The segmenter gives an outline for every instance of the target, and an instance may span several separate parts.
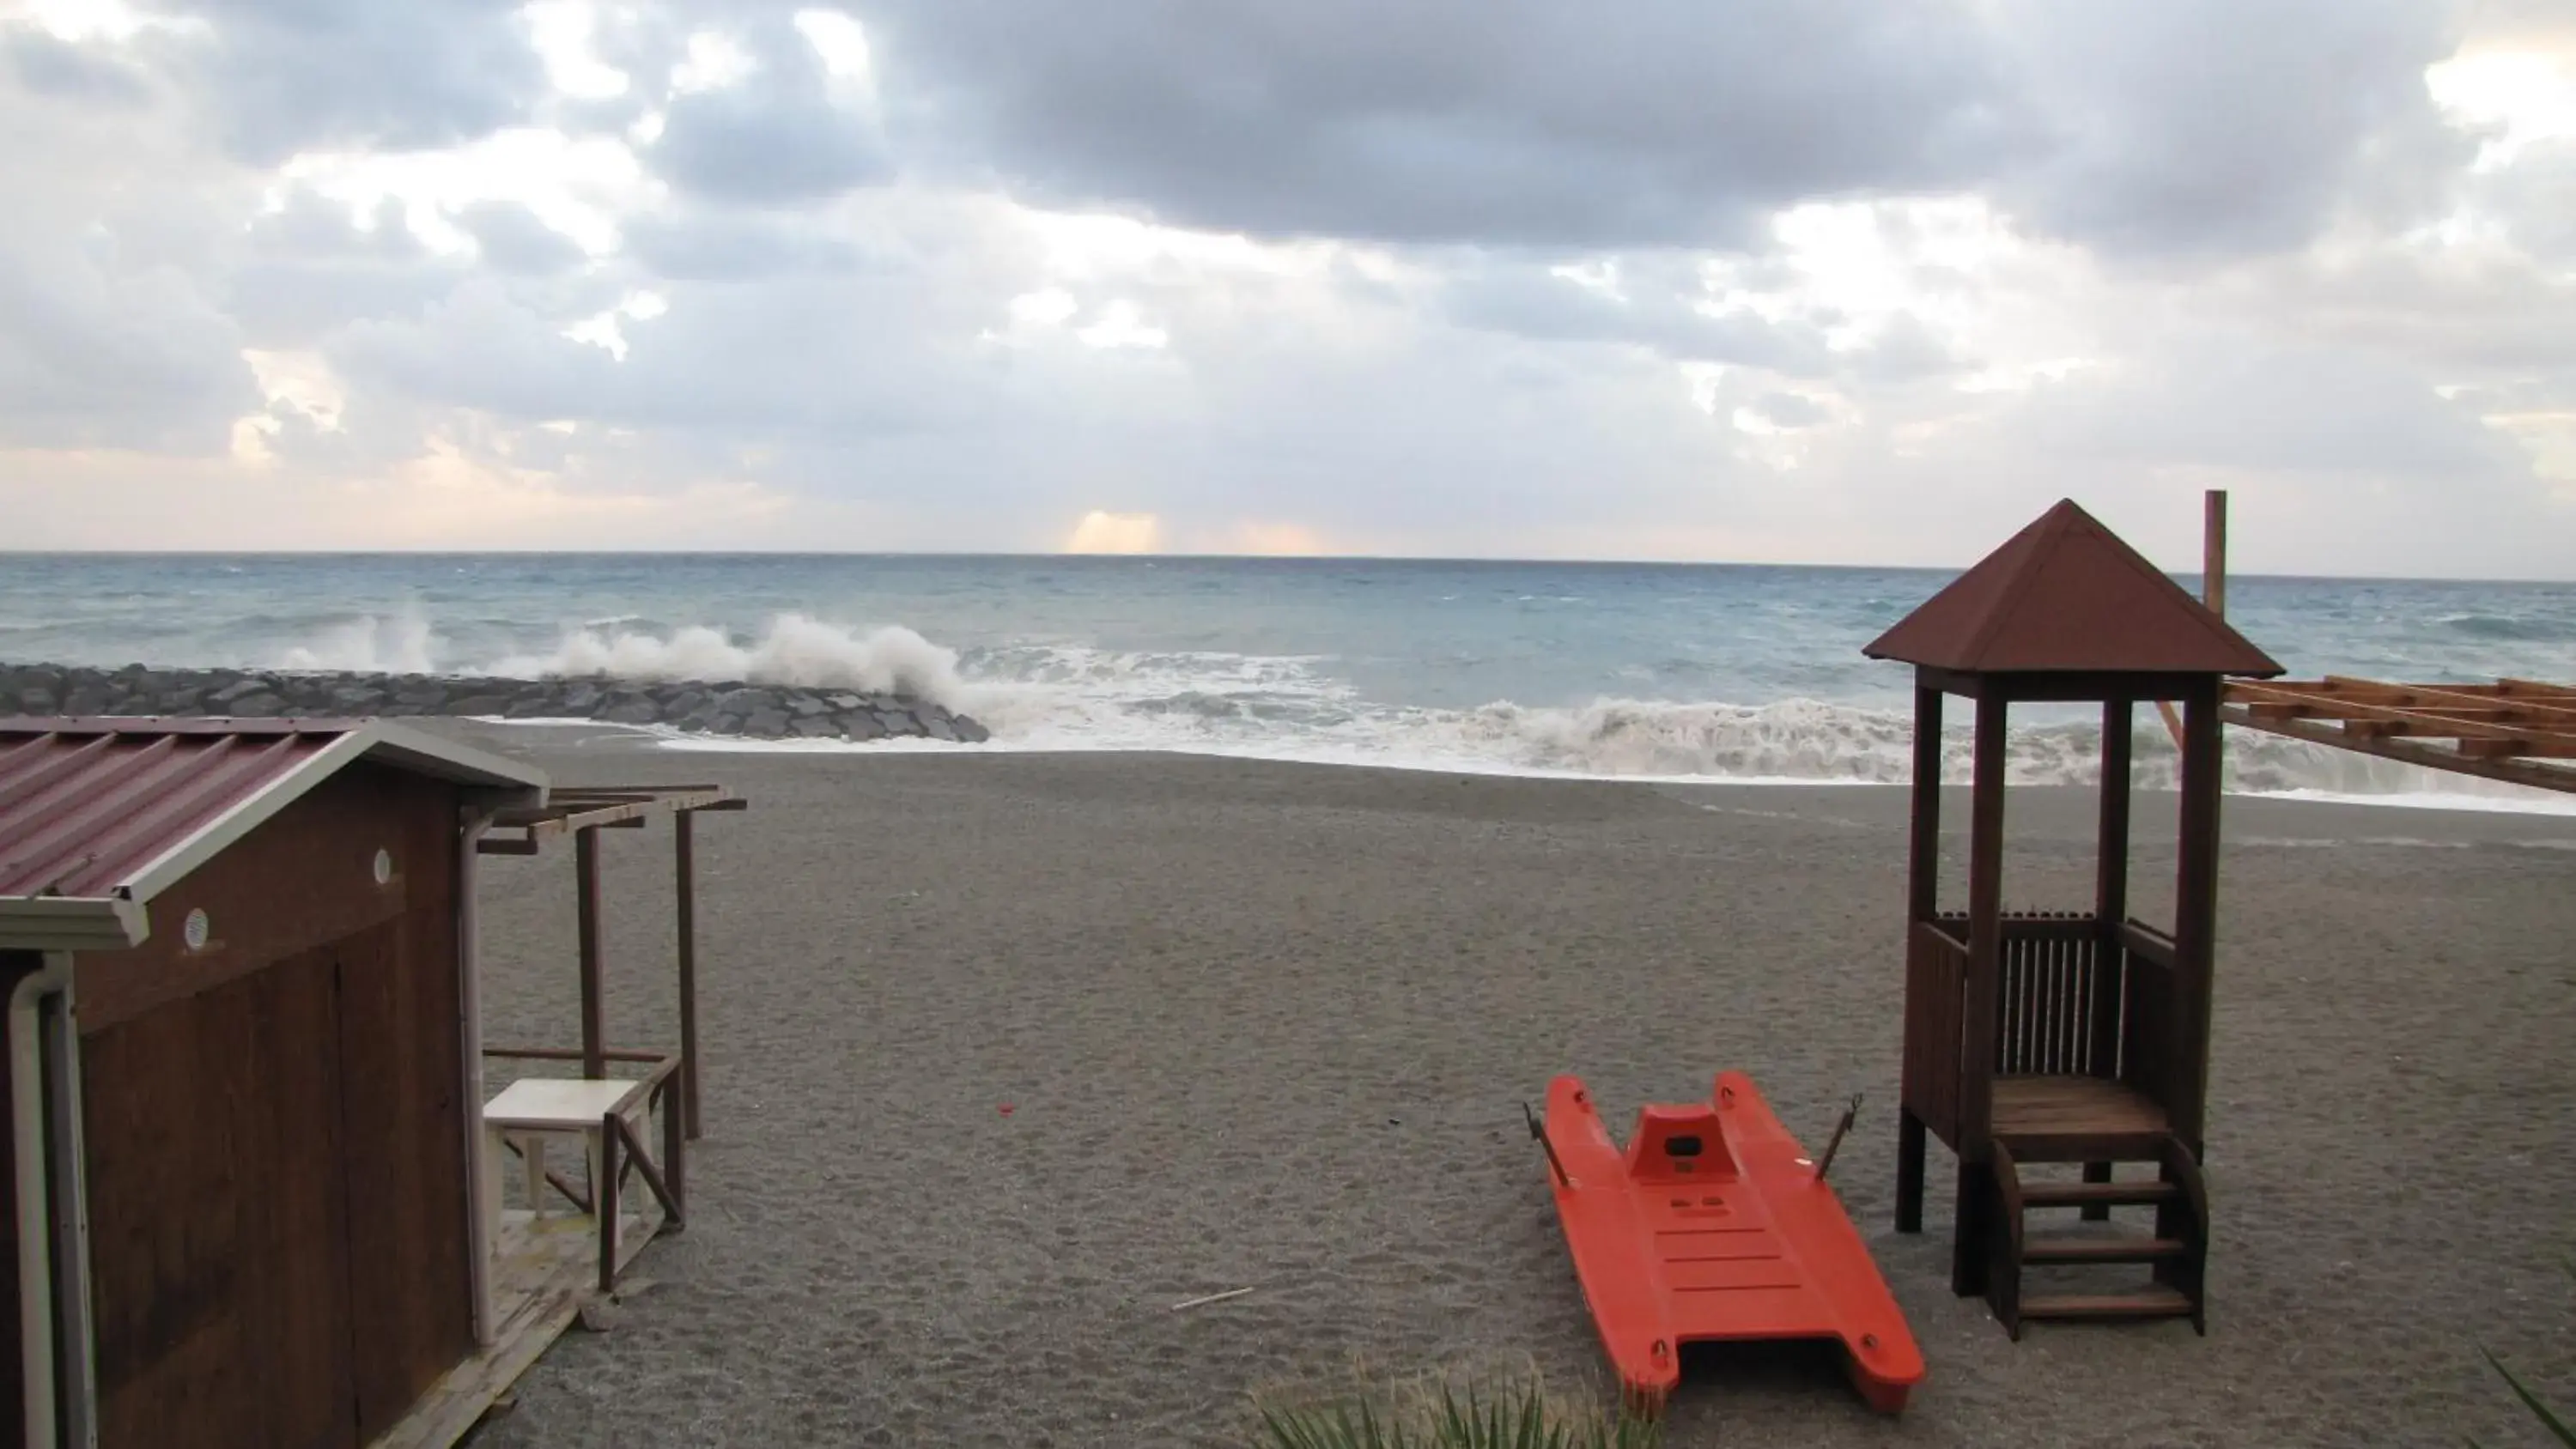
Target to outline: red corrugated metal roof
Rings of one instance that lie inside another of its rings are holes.
[[[158,720],[0,726],[0,896],[101,896],[226,812],[290,774],[356,726],[337,722],[243,722],[230,729],[175,729]]]
[[[2275,676],[2283,668],[2077,505],[2063,500],[1866,647],[1867,656],[1967,672],[2153,672]]]

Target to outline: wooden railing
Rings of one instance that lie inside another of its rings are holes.
[[[1942,921],[1915,923],[1908,944],[1905,1031],[1901,1092],[1903,1105],[1944,1142],[1957,1145],[1964,994],[1967,948],[1963,935],[1953,935]]]
[[[1998,1075],[2114,1075],[2119,986],[2117,964],[2104,950],[2093,918],[2069,914],[2033,914],[2005,919],[1997,993],[1998,1004],[1994,1069]],[[2106,1016],[2114,1029],[2108,1033],[2096,1032]]]
[[[2197,1062],[2199,1054],[2189,1039],[2193,1027],[2178,980],[2174,941],[2167,935],[2136,921],[2125,922],[2120,934],[2128,964],[2124,986],[2125,1014],[2122,1029],[2122,1049],[2117,1064],[2117,1078],[2183,1118],[2191,1115],[2186,1104],[2198,1090],[2197,1080],[2183,1080],[2186,1064]]]
[[[1989,1075],[2082,1075],[2121,1080],[2163,1103],[2193,1085],[2174,1078],[2188,1028],[2176,984],[2174,944],[2169,936],[2137,921],[2124,922],[2108,950],[2094,918],[2073,912],[2006,915],[1995,992],[1995,1033]],[[1945,1141],[1956,1145],[1963,1095],[1968,922],[1964,916],[1948,915],[1915,925],[1908,943],[1904,1105]]]

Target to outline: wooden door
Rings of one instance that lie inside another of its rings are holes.
[[[114,1449],[189,1443],[336,1449],[356,1443],[336,952],[327,946],[294,956],[209,991],[123,1021],[83,1040],[83,1064],[101,1443]]]

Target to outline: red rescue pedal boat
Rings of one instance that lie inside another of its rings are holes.
[[[1627,1396],[1651,1412],[1679,1383],[1679,1346],[1688,1342],[1826,1338],[1841,1341],[1853,1383],[1874,1410],[1897,1413],[1926,1370],[1921,1354],[1873,1259],[1822,1172],[1778,1120],[1747,1076],[1731,1071],[1717,1076],[1711,1102],[1643,1107],[1625,1153],[1612,1141],[1581,1081],[1569,1075],[1551,1081],[1544,1120],[1531,1125],[1546,1147],[1556,1203],[1582,1288]]]

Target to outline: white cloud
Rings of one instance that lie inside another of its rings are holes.
[[[2510,166],[2528,147],[2547,141],[2576,138],[2576,54],[2490,49],[2467,52],[2426,70],[2426,83],[2435,101],[2456,122],[2488,134],[2475,165],[2483,172]]]
[[[533,45],[553,86],[562,94],[587,101],[617,97],[629,91],[630,79],[624,72],[606,63],[594,47],[598,8],[592,0],[538,0],[523,11]]]
[[[616,251],[621,218],[649,204],[660,193],[623,140],[602,136],[573,137],[551,129],[507,129],[453,150],[391,154],[340,152],[307,153],[294,157],[278,171],[280,183],[303,186],[347,205],[358,225],[369,225],[384,202],[397,202],[411,231],[429,246],[451,254],[472,250],[473,242],[452,215],[478,201],[514,201],[595,257]],[[271,208],[283,205],[284,186],[271,192]]]
[[[1087,346],[1099,349],[1128,349],[1159,350],[1169,345],[1169,334],[1165,329],[1148,324],[1133,300],[1113,299],[1101,308],[1095,320],[1075,334]]]
[[[1155,515],[1092,510],[1082,517],[1062,544],[1061,552],[1081,554],[1146,554],[1159,551],[1162,531],[1161,522]]]
[[[701,31],[689,36],[686,58],[672,70],[669,80],[671,90],[683,94],[723,89],[742,83],[758,69],[756,59],[730,37],[719,32]]]

